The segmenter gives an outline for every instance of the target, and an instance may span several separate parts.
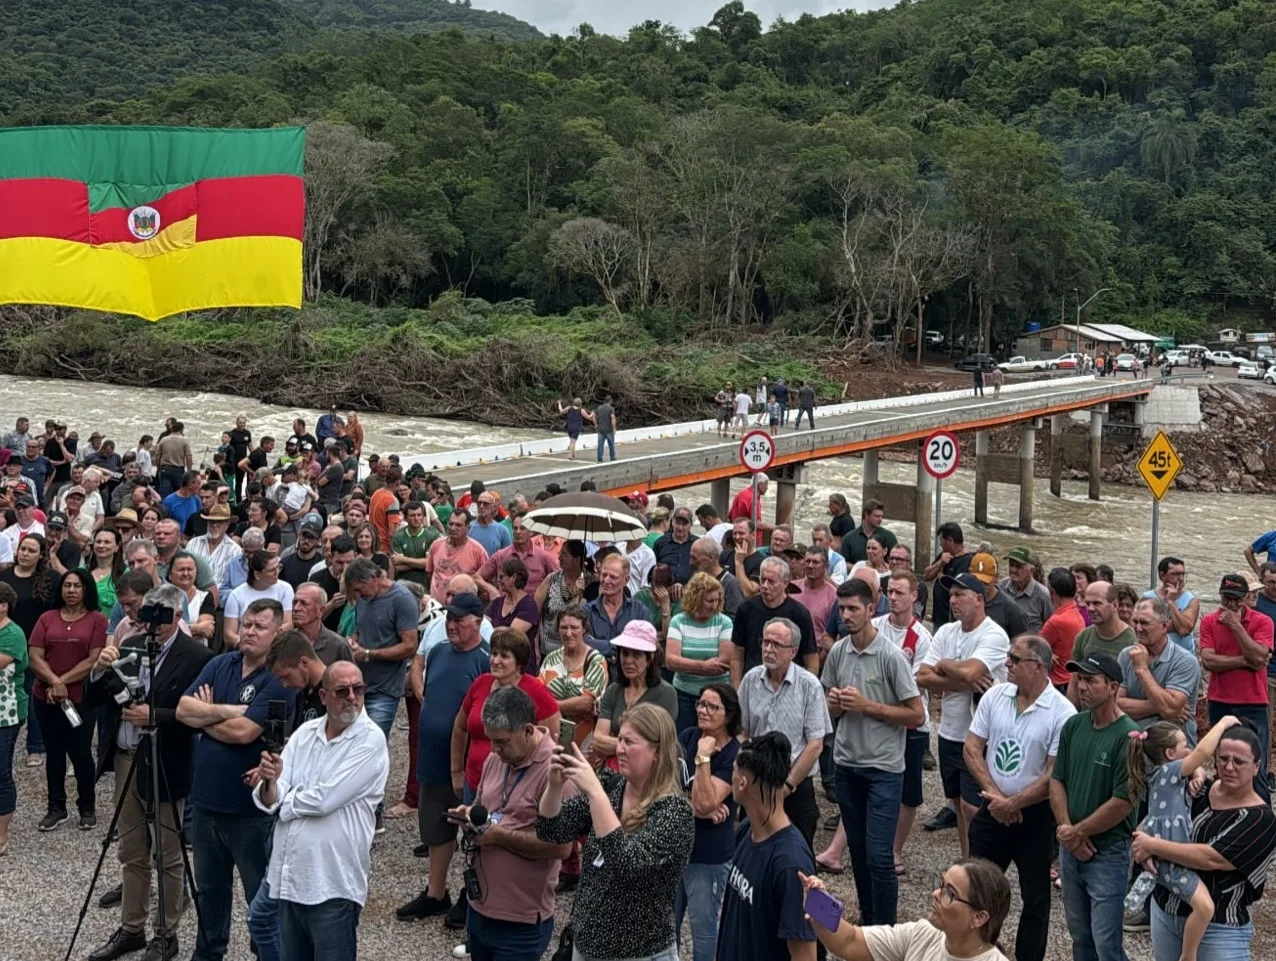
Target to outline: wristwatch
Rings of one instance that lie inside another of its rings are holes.
[[[695,765],[698,766],[711,763],[711,756],[707,755],[695,755]]]

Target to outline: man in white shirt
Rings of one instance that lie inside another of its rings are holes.
[[[932,634],[915,615],[915,606],[921,582],[911,570],[894,570],[889,577],[886,589],[889,612],[873,619],[873,625],[879,635],[900,647],[909,661],[915,680],[932,644]],[[923,722],[917,729],[909,729],[906,734],[905,769],[900,811],[895,835],[894,856],[896,869],[903,866],[903,849],[923,800],[923,760],[929,745],[930,724],[928,696],[922,696]]]
[[[258,770],[261,780],[253,792],[254,803],[264,812],[278,815],[267,877],[271,894],[279,900],[281,943],[285,957],[336,959],[357,957],[357,921],[366,900],[376,809],[383,797],[390,765],[385,736],[364,710],[364,682],[358,665],[338,661],[325,671],[320,696],[328,714],[305,723],[294,732],[281,756],[264,750]]]
[[[984,605],[986,594],[984,583],[972,574],[964,573],[957,576],[943,575],[939,581],[948,592],[953,619],[938,629],[917,677],[918,686],[930,692],[942,694],[942,709],[938,743],[941,779],[946,799],[961,799],[957,807],[958,827],[962,856],[968,857],[968,827],[983,801],[979,788],[967,769],[964,760],[964,747],[977,701],[986,690],[1005,679],[1009,640],[1004,630],[986,615]]]
[[[730,545],[724,540],[729,537],[733,529],[733,524],[723,520],[713,505],[706,503],[697,508],[695,514],[706,534],[716,544],[719,552]]]
[[[1004,870],[1015,863],[1024,902],[1016,937],[1015,956],[1018,961],[1045,961],[1052,898],[1050,868],[1055,849],[1056,823],[1049,803],[1049,788],[1063,724],[1077,712],[1069,700],[1051,685],[1048,674],[1054,656],[1048,641],[1039,636],[1021,635],[1012,643],[1008,658],[1008,683],[993,686],[978,703],[965,743],[965,764],[981,790],[984,801],[969,827],[970,856],[991,860]]]
[[[29,495],[23,494],[18,497],[15,502],[15,512],[17,519],[17,523],[3,529],[3,536],[6,542],[6,548],[0,548],[8,553],[10,564],[21,539],[29,534],[38,534],[43,535],[45,531],[43,524],[36,520],[34,510],[35,502]]]
[[[204,559],[217,583],[221,597],[226,598],[233,589],[230,579],[232,569],[243,560],[243,549],[227,536],[231,514],[228,507],[216,503],[202,512],[201,517],[206,523],[206,533],[189,540],[186,547],[187,552]]]

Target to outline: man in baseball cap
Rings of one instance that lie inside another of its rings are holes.
[[[1024,615],[1028,632],[1038,633],[1054,612],[1054,605],[1047,586],[1035,576],[1039,563],[1037,556],[1028,547],[1016,546],[1007,551],[1008,576],[1002,578],[997,585],[1008,601],[1013,601]]]
[[[1219,587],[1220,607],[1200,620],[1200,659],[1203,669],[1208,672],[1207,707],[1211,725],[1230,714],[1254,724],[1262,745],[1269,744],[1269,729],[1267,709],[1267,669],[1273,653],[1273,625],[1270,618],[1246,604],[1252,586],[1241,574],[1229,573],[1222,576]],[[1259,777],[1266,782],[1267,760],[1265,750],[1259,758]]]
[[[978,552],[972,556],[969,572],[970,576],[975,577],[985,585],[985,614],[1005,630],[1008,637],[1012,639],[1029,631],[1027,620],[1016,603],[1002,594],[998,584],[998,566],[996,558],[988,552]]]
[[[1094,651],[1077,660],[1069,660],[1065,666],[1070,672],[1083,674],[1092,676],[1102,674],[1112,681],[1119,683],[1123,680],[1123,674],[1116,657],[1105,651]]]

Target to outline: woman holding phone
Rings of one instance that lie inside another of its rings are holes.
[[[954,864],[941,876],[932,895],[931,912],[927,920],[893,925],[858,927],[843,919],[830,928],[841,906],[827,895],[822,880],[804,873],[801,879],[805,888],[807,912],[816,935],[829,953],[847,961],[929,961],[941,957],[960,958],[969,961],[1007,961],[996,944],[1011,903],[1010,887],[1003,872],[995,865],[984,859],[965,859]]]

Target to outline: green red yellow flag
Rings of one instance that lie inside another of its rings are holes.
[[[153,321],[183,311],[232,306],[301,306],[302,291],[302,244],[304,220],[304,128],[224,129],[106,126],[16,128],[0,131],[0,303],[31,303],[84,308],[136,315]]]

